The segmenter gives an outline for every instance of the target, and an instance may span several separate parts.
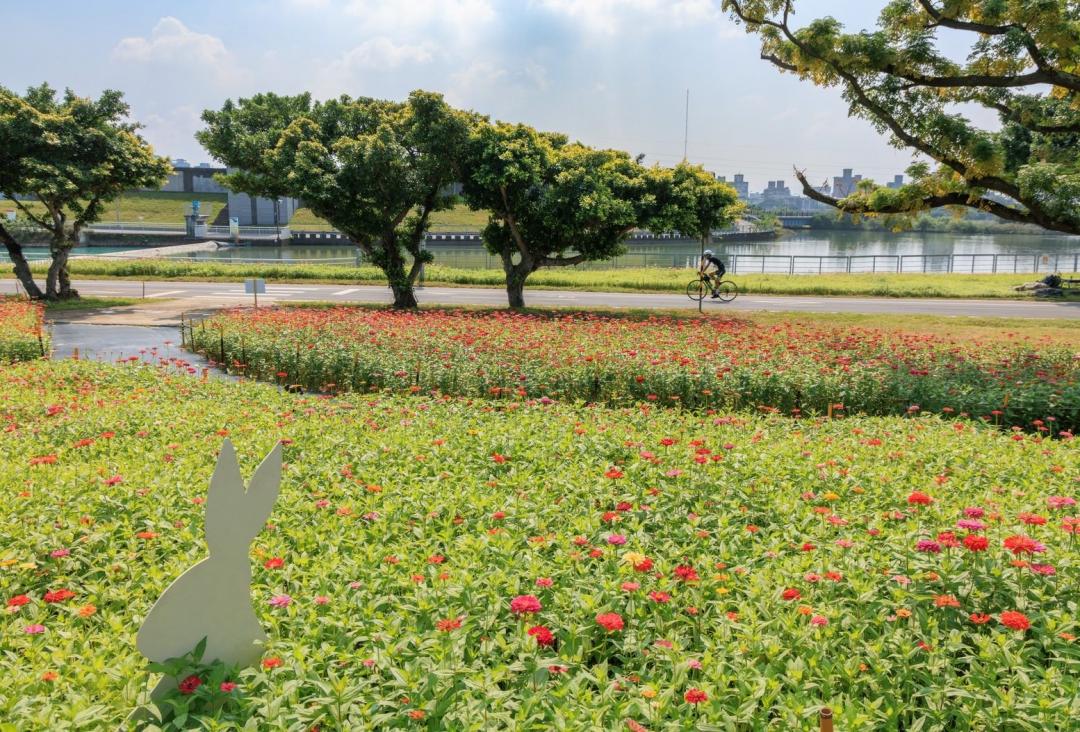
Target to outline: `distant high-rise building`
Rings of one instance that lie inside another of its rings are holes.
[[[745,179],[744,174],[735,174],[732,181],[728,181],[726,176],[715,176],[720,183],[725,183],[735,189],[740,200],[747,200],[749,197],[749,184]]]
[[[904,176],[900,174],[895,175],[893,181],[886,184],[888,189],[897,189],[901,188],[904,184]]]
[[[853,175],[853,169],[843,169],[843,176],[834,176],[833,181],[832,196],[838,198],[844,198],[855,192],[857,185],[862,179],[862,175]]]

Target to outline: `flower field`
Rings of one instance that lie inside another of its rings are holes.
[[[50,350],[47,334],[42,332],[43,318],[43,309],[39,304],[20,299],[0,297],[0,362],[30,360],[39,358]]]
[[[1080,351],[1073,342],[1012,334],[993,339],[953,338],[932,334],[791,323],[765,327],[744,320],[652,318],[643,320],[582,314],[555,317],[502,312],[432,311],[406,313],[339,308],[238,310],[206,320],[190,332],[191,347],[237,372],[260,379],[322,392],[353,391],[437,392],[451,395],[600,402],[615,406],[646,402],[691,408],[775,410],[785,414],[827,414],[834,411],[883,415],[928,412],[967,415],[994,423],[1053,432],[1080,428]]]
[[[775,414],[694,411],[407,394],[297,395],[266,384],[205,381],[150,366],[38,361],[11,366],[0,375],[3,433],[0,443],[0,600],[7,608],[0,620],[0,729],[107,729],[121,723],[151,681],[133,643],[139,622],[168,583],[205,553],[202,521],[207,484],[223,436],[234,440],[246,476],[277,440],[284,443],[287,468],[270,524],[253,546],[254,606],[270,638],[260,667],[240,671],[179,662],[175,727],[214,729],[815,729],[818,708],[830,705],[842,730],[1068,730],[1080,713],[1080,442],[929,415],[794,420]],[[599,325],[568,358],[579,368],[590,352],[617,353]],[[381,359],[402,352],[382,328],[368,336]],[[334,362],[326,338],[312,348],[328,364],[349,363],[356,349],[345,344]],[[659,350],[695,340],[696,325],[653,345]],[[560,332],[561,326],[533,331],[517,324],[523,344]],[[645,372],[658,385],[676,368]],[[449,337],[430,346],[466,349]],[[480,348],[482,369],[499,360]]]

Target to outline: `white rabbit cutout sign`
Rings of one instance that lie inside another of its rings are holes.
[[[253,475],[246,491],[232,443],[227,438],[222,446],[210,484],[206,505],[205,530],[209,556],[188,569],[167,588],[149,612],[137,634],[136,643],[138,650],[151,661],[161,662],[188,654],[205,637],[204,662],[220,661],[232,665],[251,665],[258,661],[266,636],[254,612],[250,589],[252,577],[249,550],[251,542],[265,526],[280,490],[282,454],[280,443],[266,456]],[[155,698],[172,687],[172,680],[165,678],[152,693]]]

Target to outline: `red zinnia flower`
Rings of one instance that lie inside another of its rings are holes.
[[[952,595],[939,595],[935,597],[934,604],[937,607],[959,607],[960,604],[956,597]]]
[[[699,577],[695,570],[690,566],[686,565],[680,565],[675,568],[674,573],[678,578],[684,581],[690,582],[699,580]]]
[[[262,660],[262,667],[267,670],[279,667],[282,665],[282,660],[278,657],[272,657]]]
[[[671,597],[668,593],[657,591],[649,593],[648,598],[657,603],[662,604],[666,603],[670,601]]]
[[[914,491],[908,496],[907,501],[909,504],[928,505],[932,503],[933,499],[928,495],[919,491]]]
[[[990,615],[986,614],[976,613],[972,613],[969,617],[970,621],[975,624],[979,625],[984,624],[988,622],[992,619]]]
[[[550,629],[544,626],[539,625],[529,628],[527,633],[535,639],[538,646],[545,647],[553,646],[555,639]]]
[[[705,692],[696,688],[691,688],[684,693],[684,698],[687,703],[694,704],[698,704],[707,701],[708,698]]]
[[[799,590],[794,588],[788,588],[783,591],[782,598],[786,601],[792,601],[801,597],[801,594]]]
[[[436,627],[439,631],[448,632],[460,628],[462,623],[461,617],[456,617],[454,618],[448,618],[437,621]]]
[[[1005,547],[1017,555],[1025,553],[1033,553],[1045,551],[1045,546],[1038,542],[1024,535],[1014,535],[1006,538],[1003,543]]]
[[[1024,614],[1017,611],[1003,611],[998,618],[1001,624],[1012,630],[1024,631],[1030,628],[1030,621]]]
[[[535,595],[521,595],[514,598],[510,604],[510,610],[515,614],[522,615],[527,614],[538,613],[543,608],[540,601]]]
[[[284,566],[284,559],[280,557],[275,557],[267,560],[264,564],[264,568],[269,569],[278,569]]]
[[[988,547],[988,539],[984,536],[974,534],[970,534],[964,537],[963,544],[967,549],[973,552],[978,552],[985,551]]]
[[[202,685],[202,680],[196,675],[190,675],[179,683],[178,687],[181,694],[189,695],[195,692],[198,687]]]
[[[43,598],[46,603],[59,603],[75,597],[75,593],[67,589],[62,589],[54,591],[46,592]]]
[[[623,472],[618,469],[613,467],[604,473],[605,477],[612,479],[618,479],[624,477]]]
[[[19,607],[27,604],[31,601],[29,596],[24,594],[22,595],[16,595],[9,599],[8,604],[7,602],[8,607]]]
[[[624,622],[621,616],[616,613],[602,613],[597,615],[595,619],[598,624],[610,632],[621,630],[624,628]]]
[[[229,693],[235,690],[238,685],[234,682],[225,681],[220,684],[220,691],[224,693]]]

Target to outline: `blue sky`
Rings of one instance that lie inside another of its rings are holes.
[[[224,99],[266,90],[290,93],[310,89],[318,98],[345,94],[400,98],[416,87],[442,92],[454,104],[504,119],[564,132],[590,145],[621,148],[665,165],[682,159],[685,90],[690,87],[689,158],[720,174],[746,173],[754,191],[781,177],[793,185],[792,164],[805,168],[814,182],[848,167],[883,181],[908,166],[910,153],[893,149],[864,121],[850,118],[837,90],[820,90],[781,73],[759,58],[757,41],[727,19],[713,0],[208,0],[122,2],[53,0],[7,6],[5,42],[0,48],[1,84],[20,91],[42,80],[89,95],[113,87],[124,91],[146,136],[159,152],[197,162],[208,158],[192,137],[204,108],[219,106]],[[871,27],[885,0],[797,0],[800,20],[830,13],[856,28]]]

